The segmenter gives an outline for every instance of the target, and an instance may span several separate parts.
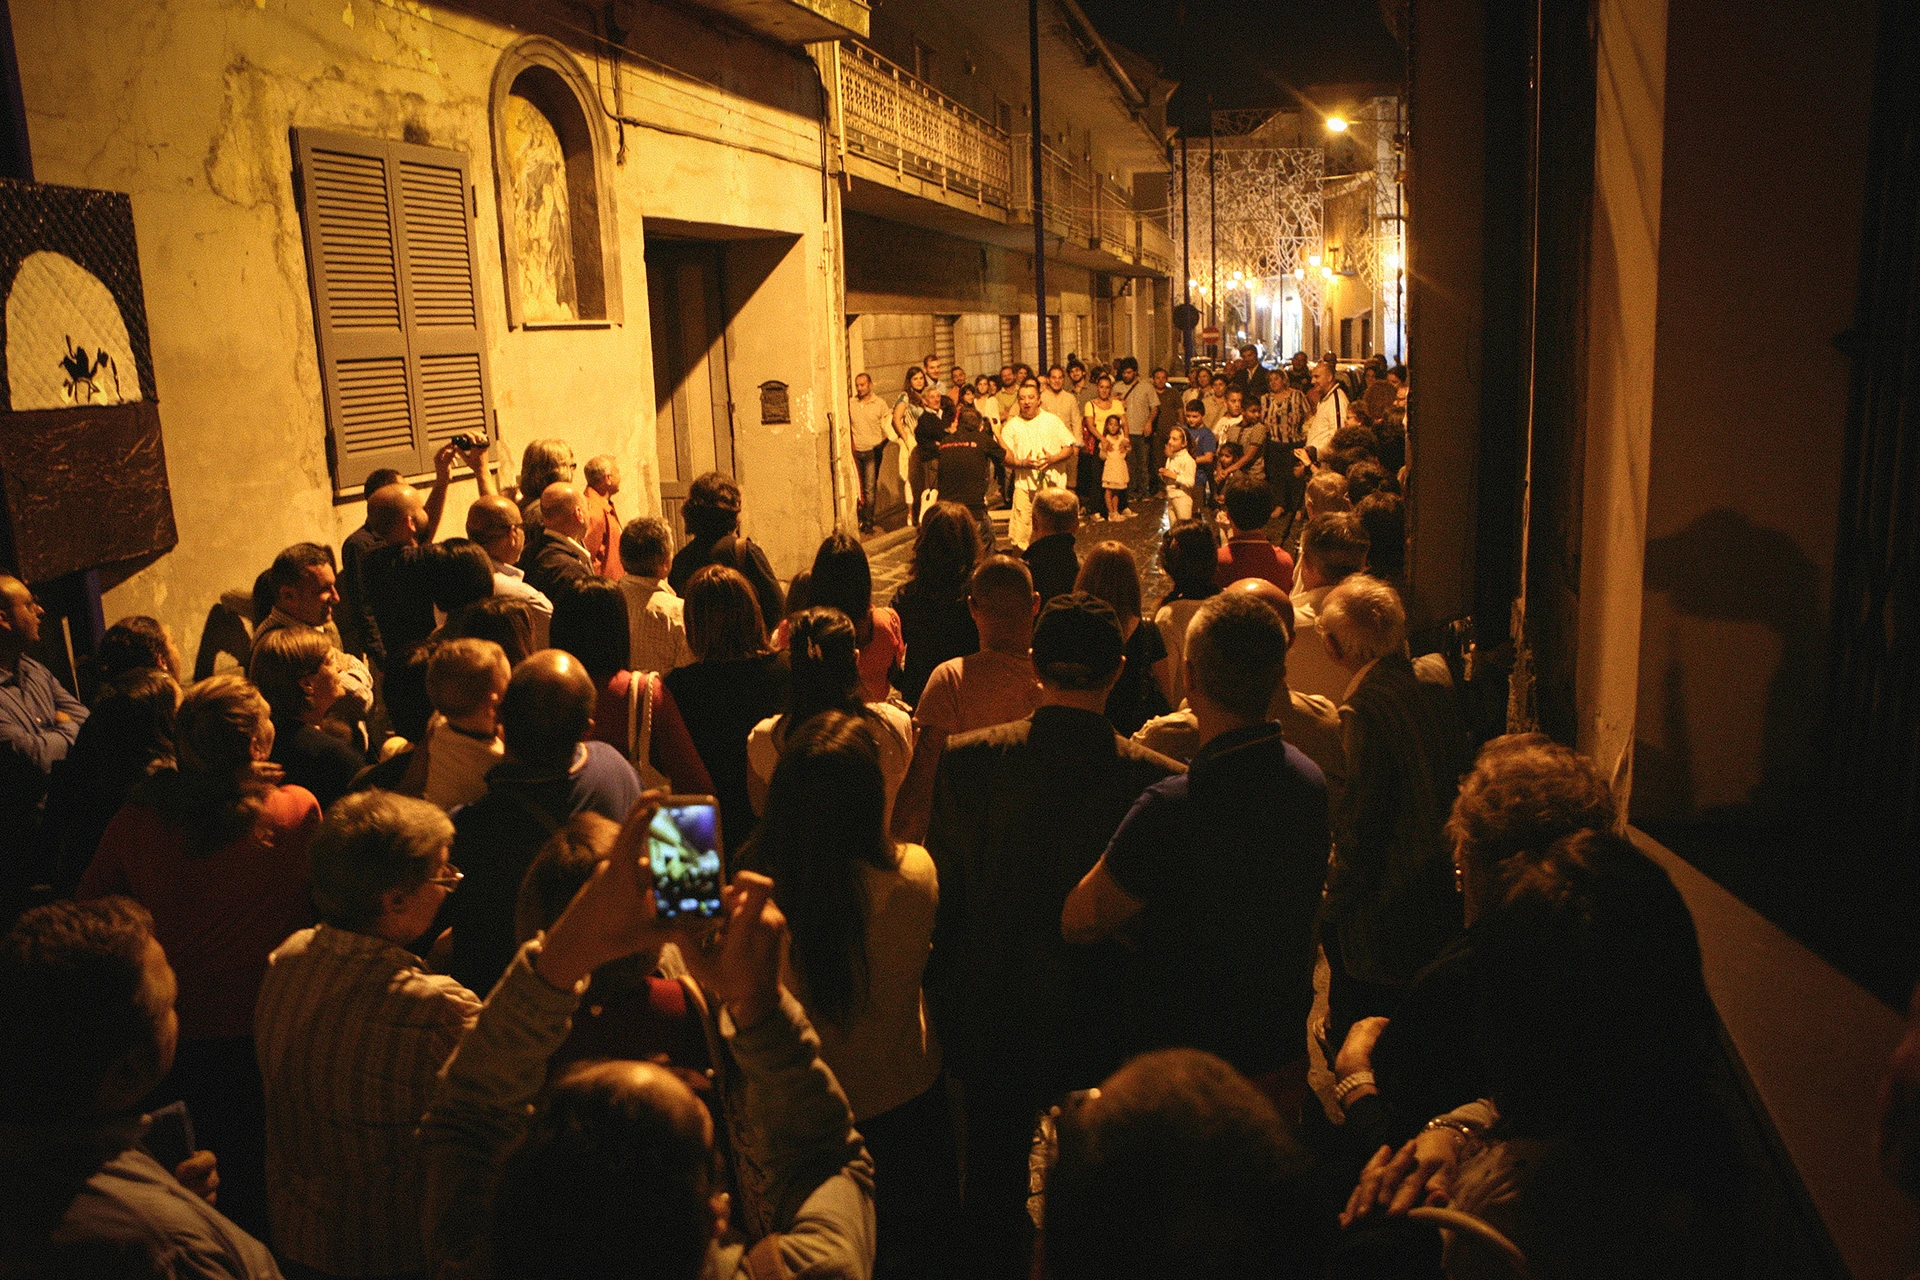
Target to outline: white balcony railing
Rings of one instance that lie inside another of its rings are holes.
[[[1003,208],[1011,207],[1011,147],[1008,135],[866,47],[849,43],[842,46],[842,106],[848,151],[952,191]]]

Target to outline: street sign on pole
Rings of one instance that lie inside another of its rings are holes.
[[[1221,337],[1221,330],[1216,326],[1210,326],[1200,331],[1198,336],[1201,342],[1207,344],[1217,344]]]

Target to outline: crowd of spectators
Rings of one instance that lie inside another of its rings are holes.
[[[927,471],[950,484],[919,513],[910,579],[882,605],[860,540],[836,532],[786,588],[743,525],[740,486],[717,472],[692,483],[683,546],[658,518],[617,519],[618,466],[545,439],[527,446],[515,490],[497,493],[479,452],[465,537],[436,540],[453,450],[425,495],[392,474],[367,481],[367,523],[342,546],[292,545],[260,575],[248,666],[187,684],[165,631],[137,617],[109,629],[90,710],[27,654],[42,615],[25,585],[0,575],[9,775],[39,779],[32,857],[50,891],[0,941],[0,1273],[49,1276],[566,1277],[1487,1276],[1602,1277],[1724,1274],[1738,1179],[1705,1079],[1713,1024],[1691,920],[1667,876],[1622,836],[1611,791],[1586,759],[1535,734],[1476,742],[1446,664],[1412,654],[1402,600],[1404,411],[1383,368],[1355,395],[1330,368],[1264,370],[1250,354],[1181,400],[1163,373],[953,383],[924,368],[895,411],[855,415],[863,485],[892,432],[935,419]],[[1158,546],[1165,597],[1144,599],[1142,563],[1121,540],[1079,547],[1071,431],[1055,449],[1041,399],[1117,423],[1134,504],[1161,478],[1185,507]],[[651,886],[648,836],[667,794],[715,796],[726,878],[716,919],[663,916]],[[1000,554],[975,489],[975,469],[1010,490],[1031,534]]]

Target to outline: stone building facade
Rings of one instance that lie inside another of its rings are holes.
[[[674,513],[691,475],[718,465],[739,475],[747,494],[746,525],[784,576],[799,569],[853,501],[833,428],[845,411],[847,364],[827,84],[808,44],[867,32],[860,0],[737,5],[739,14],[627,1],[589,8],[547,0],[196,0],[176,5],[56,2],[12,7],[35,174],[39,181],[127,192],[132,200],[180,544],[151,563],[106,567],[104,617],[149,613],[170,625],[190,663],[223,593],[244,592],[280,548],[303,539],[338,543],[363,521],[360,485],[373,466],[393,465],[424,484],[437,443],[461,431],[486,430],[506,479],[530,439],[562,436],[580,460],[609,453],[622,463],[621,514]],[[457,476],[439,532],[459,533],[476,484]]]

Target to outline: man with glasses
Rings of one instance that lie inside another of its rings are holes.
[[[438,806],[383,791],[348,794],[333,806],[310,848],[312,891],[322,923],[292,934],[271,956],[255,1017],[256,1044],[265,1089],[268,1190],[274,1241],[291,1274],[306,1276],[399,1276],[426,1270],[419,1210],[426,1193],[424,1160],[413,1128],[430,1103],[438,1072],[480,1010],[480,1000],[454,979],[429,973],[409,947],[427,938],[444,902],[464,877],[447,861],[454,827]]]

